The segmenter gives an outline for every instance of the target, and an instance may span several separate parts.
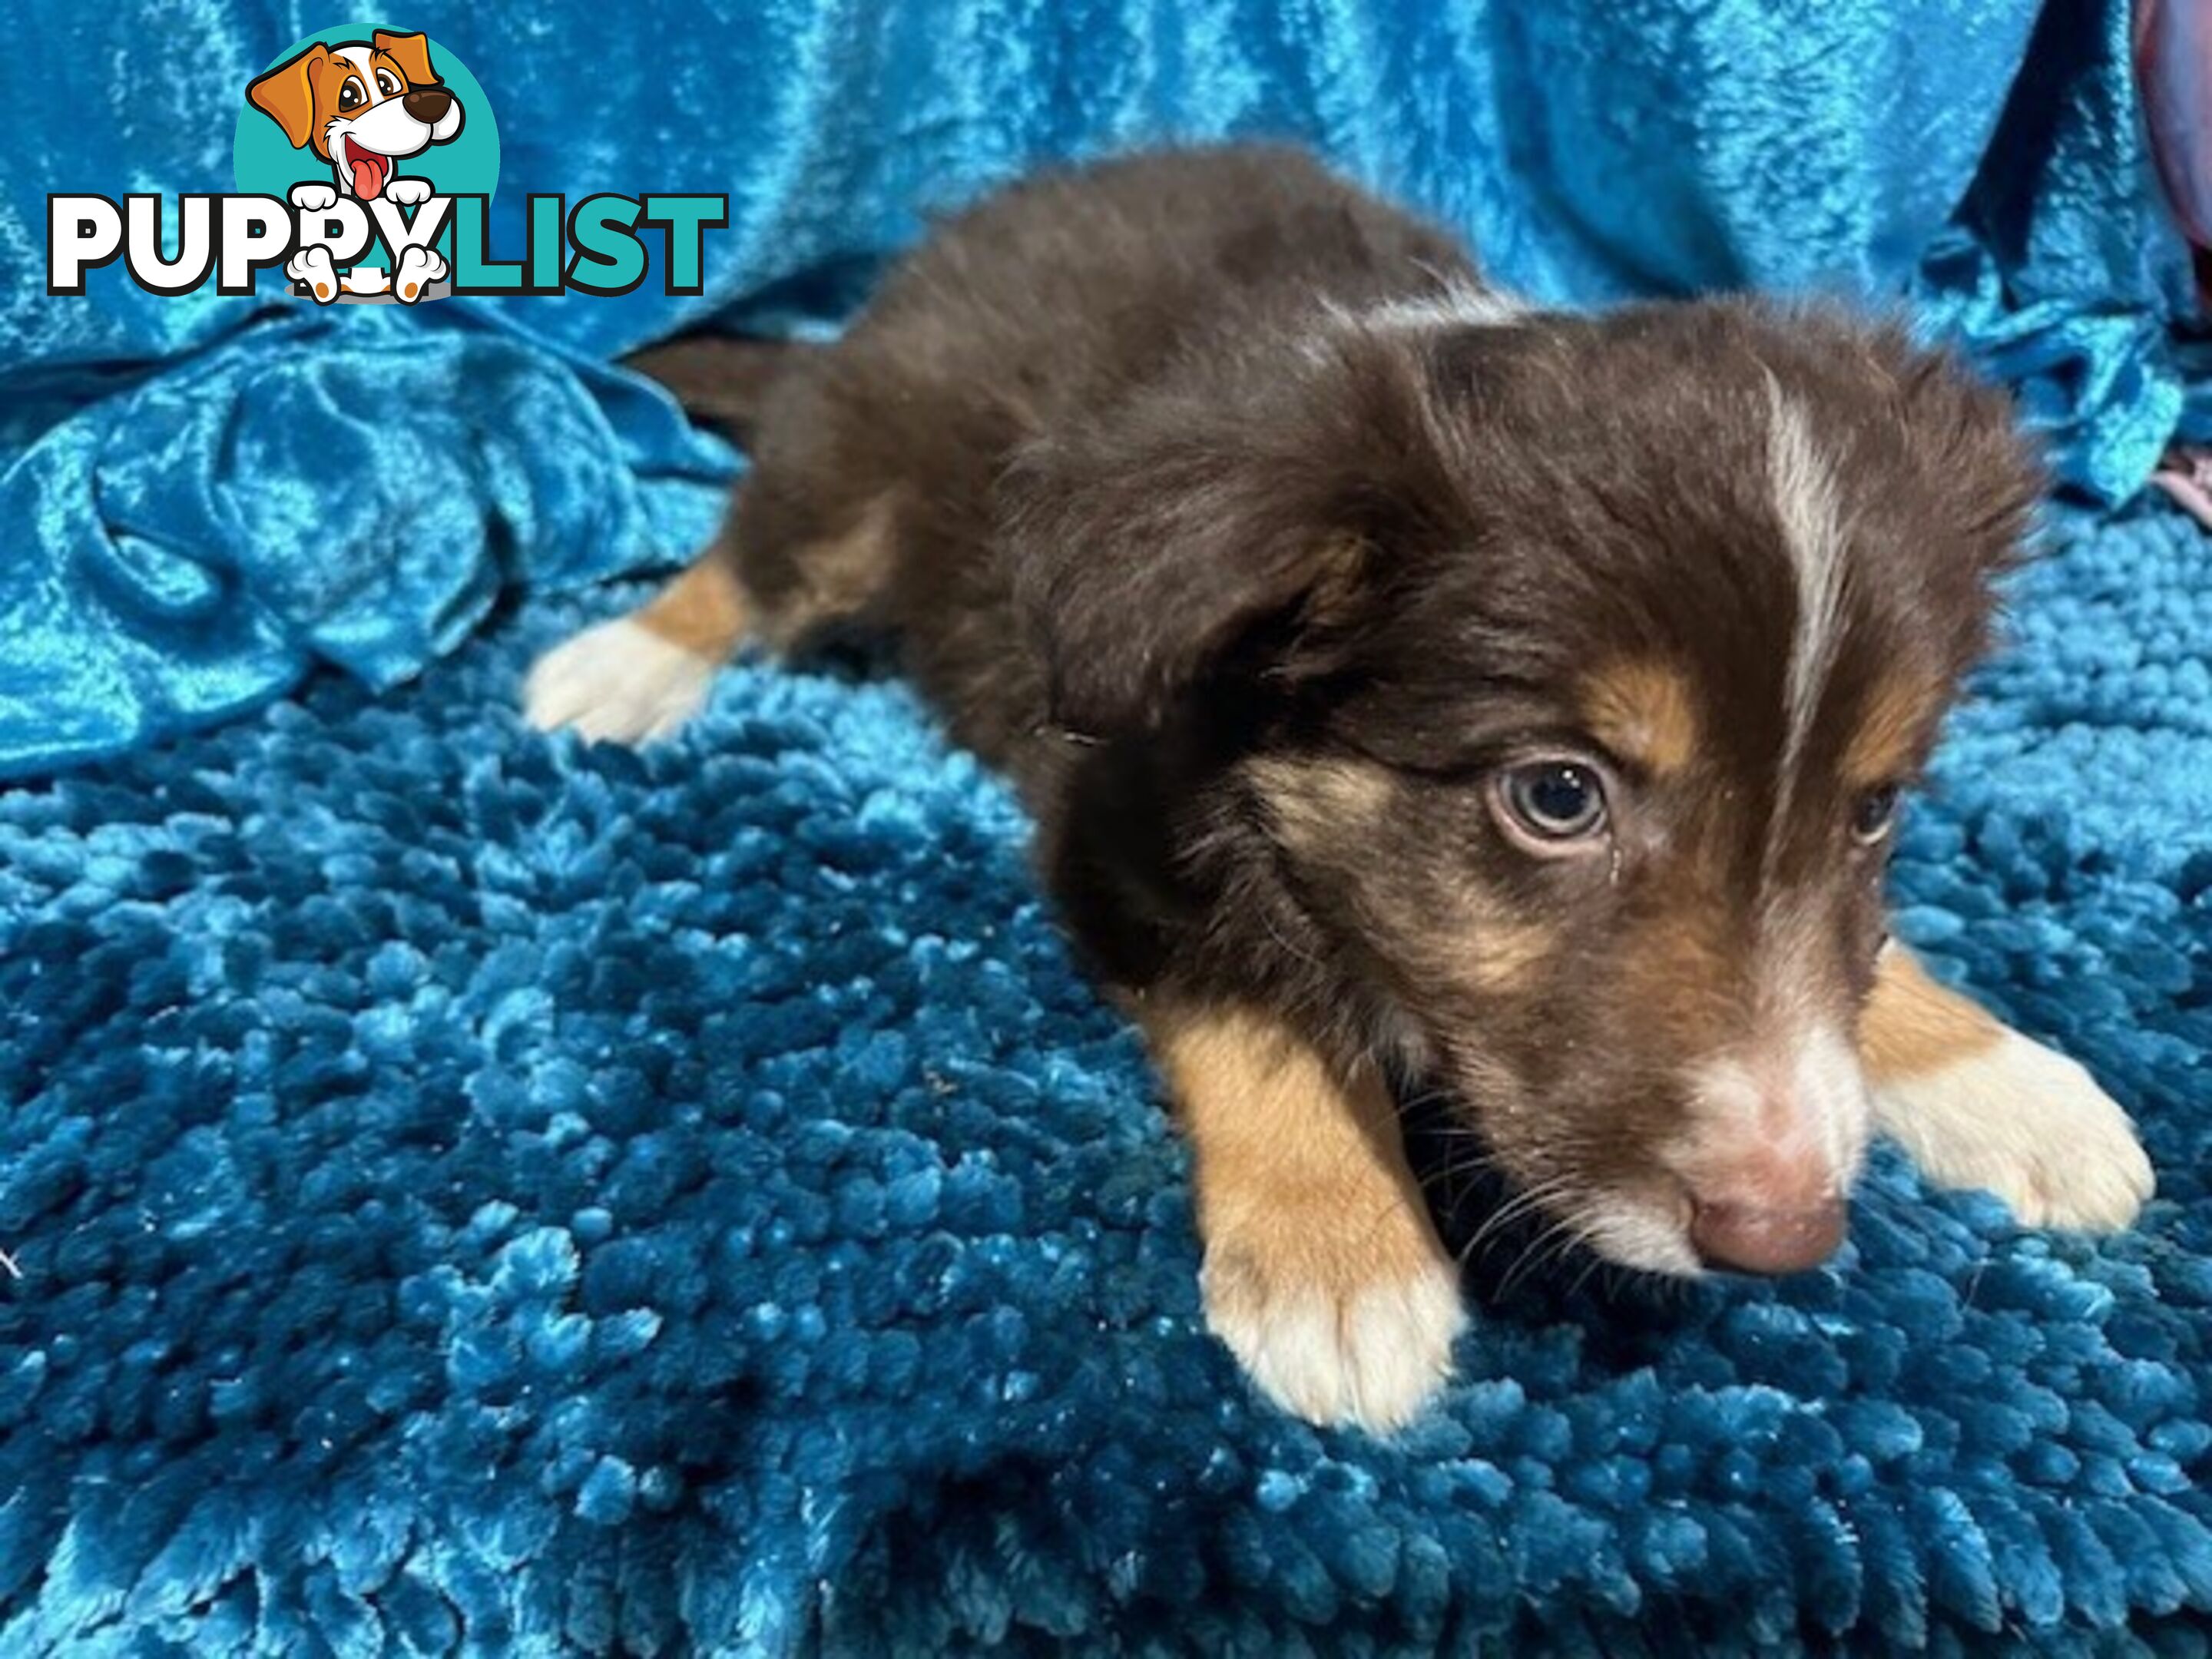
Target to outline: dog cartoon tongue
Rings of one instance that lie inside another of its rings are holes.
[[[345,140],[348,166],[350,173],[355,197],[365,202],[374,199],[380,193],[392,170],[391,158],[363,148],[349,135]]]

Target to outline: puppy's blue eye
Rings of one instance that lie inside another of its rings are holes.
[[[1862,843],[1873,844],[1886,837],[1896,821],[1900,793],[1896,785],[1884,785],[1863,792],[1853,804],[1850,825],[1854,835]]]
[[[1562,843],[1585,840],[1601,831],[1607,821],[1607,802],[1601,781],[1594,769],[1572,760],[1548,759],[1510,767],[1500,777],[1496,797],[1510,827],[1541,843]]]

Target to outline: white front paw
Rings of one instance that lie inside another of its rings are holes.
[[[430,283],[444,276],[447,268],[444,258],[433,249],[411,246],[402,252],[392,278],[394,290],[402,302],[411,303],[419,299]]]
[[[289,200],[295,208],[309,212],[324,210],[333,207],[337,200],[337,191],[331,185],[311,182],[302,182],[294,185],[289,192]]]
[[[387,182],[382,192],[385,198],[400,205],[415,206],[428,200],[434,192],[434,186],[428,179],[413,177],[394,177]]]
[[[1309,1422],[1388,1432],[1404,1425],[1431,1399],[1451,1372],[1453,1341],[1467,1322],[1457,1277],[1439,1248],[1433,1260],[1401,1276],[1347,1285],[1284,1272],[1231,1243],[1209,1246],[1200,1280],[1208,1328],[1229,1346],[1255,1384],[1276,1404]]]
[[[1929,1180],[1939,1186],[1984,1188],[2002,1199],[2024,1225],[2106,1232],[2128,1228],[2154,1190],[2154,1174],[2128,1116],[2078,1063],[2008,1030],[1996,1042],[1941,1068],[1888,1084],[1879,1091],[1877,1107],[1883,1127],[1902,1145]]]
[[[296,252],[286,261],[285,274],[295,282],[305,285],[319,304],[329,304],[335,301],[338,295],[339,282],[327,247],[318,244]]]
[[[526,719],[542,731],[573,726],[585,738],[638,744],[672,735],[705,704],[716,672],[716,662],[663,638],[629,618],[619,618],[584,630],[541,656],[528,674],[524,696]]]

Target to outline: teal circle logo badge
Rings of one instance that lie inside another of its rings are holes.
[[[474,76],[449,51],[424,34],[363,24],[326,28],[295,44],[246,85],[234,144],[239,191],[282,198],[296,210],[301,236],[283,267],[293,293],[319,303],[414,303],[450,293],[454,259],[450,206],[455,198],[492,195],[499,171],[499,139],[489,100]]]
[[[47,296],[84,298],[89,273],[121,263],[114,275],[160,298],[182,298],[213,284],[216,295],[243,299],[268,290],[280,269],[290,293],[320,307],[345,302],[413,306],[428,298],[629,295],[649,278],[653,244],[662,248],[661,290],[673,297],[706,293],[706,234],[730,225],[728,193],[651,187],[634,194],[598,188],[572,202],[561,191],[528,191],[519,258],[495,258],[489,246],[490,210],[501,151],[489,97],[467,65],[424,33],[362,22],[324,29],[282,52],[242,86],[234,141],[234,191],[185,191],[170,201],[156,191],[49,191],[46,196]]]

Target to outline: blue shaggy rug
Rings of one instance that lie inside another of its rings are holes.
[[[836,3],[422,7],[395,19],[469,64],[503,118],[495,243],[514,249],[528,190],[731,189],[702,296],[470,301],[326,314],[282,298],[157,300],[109,270],[73,300],[37,283],[47,190],[223,189],[244,79],[325,18],[230,0],[147,3],[25,19],[0,67],[18,137],[0,160],[0,1656],[1127,1653],[2212,1653],[2212,577],[2203,534],[2137,491],[2168,437],[2208,431],[2204,377],[2170,328],[2179,258],[2146,189],[2118,0],[1546,0],[1545,4]],[[1134,1038],[1078,978],[1025,867],[1020,811],[893,681],[860,662],[732,672],[696,729],[643,757],[527,732],[514,710],[526,661],[704,534],[734,460],[608,358],[721,307],[753,326],[830,321],[918,217],[1038,158],[1231,131],[1296,133],[1473,234],[1508,280],[1554,301],[1759,283],[1900,301],[2016,388],[2064,483],[2044,560],[2014,580],[2011,638],[1954,727],[1899,848],[1900,927],[1942,970],[2087,1064],[2142,1122],[2162,1185],[2137,1232],[2099,1243],[2021,1231],[1985,1196],[1929,1194],[1893,1157],[1877,1158],[1838,1261],[1795,1281],[1670,1289],[1544,1264],[1512,1239],[1474,1261],[1456,1385],[1397,1442],[1311,1431],[1258,1404],[1199,1322],[1186,1166]]]
[[[1199,1322],[1185,1166],[1135,1042],[1077,979],[1024,872],[1017,810],[894,684],[837,672],[737,672],[692,733],[646,757],[533,735],[512,712],[520,669],[579,610],[535,608],[388,697],[325,674],[295,704],[1,800],[1,1240],[21,1274],[0,1287],[0,1653],[921,1652],[1091,1638],[1134,1651],[1410,1652],[1504,1636],[1512,1651],[1780,1650],[1845,1633],[1863,1650],[2039,1633],[2052,1650],[2201,1653],[2212,1592],[2212,1116],[2203,1108],[2212,1038],[2212,615],[2197,532],[2163,512],[2076,536],[2021,587],[2019,640],[1946,750],[1939,796],[1916,810],[1898,862],[1906,930],[2021,1024],[2080,1055],[2142,1120],[2163,1187],[2139,1234],[2096,1245],[2017,1231],[1991,1199],[1928,1196],[1895,1160],[1876,1163],[1843,1257],[1810,1278],[1667,1292],[1481,1263],[1459,1384],[1397,1444],[1310,1431],[1256,1403]]]

